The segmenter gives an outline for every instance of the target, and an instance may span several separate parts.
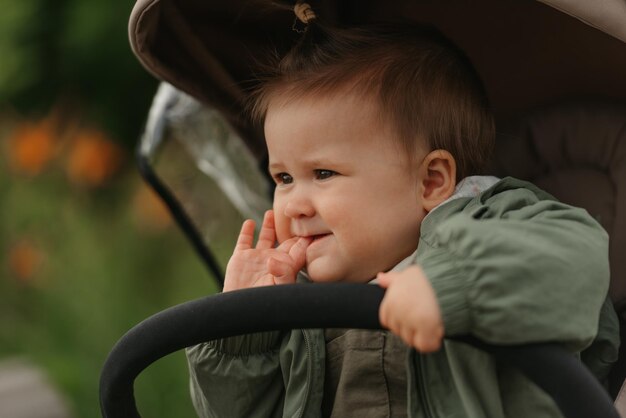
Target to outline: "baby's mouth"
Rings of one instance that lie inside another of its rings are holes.
[[[310,237],[314,240],[320,239],[329,235],[331,234],[329,233],[322,233],[324,234],[319,234],[313,235]]]
[[[311,241],[311,243],[321,239],[332,234],[328,233],[322,233],[324,234],[305,235],[301,236],[301,237],[310,239]]]
[[[332,235],[329,233],[326,233],[322,234],[310,235],[309,238],[311,238],[311,243],[322,239],[326,237]]]

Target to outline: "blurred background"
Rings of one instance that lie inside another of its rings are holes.
[[[33,417],[99,417],[98,384],[100,369],[109,350],[124,332],[146,317],[169,306],[215,292],[214,282],[158,200],[141,180],[134,166],[134,153],[157,83],[133,57],[127,39],[127,21],[134,2],[113,2],[105,0],[0,0],[0,205],[0,416],[27,418],[22,412],[31,409]],[[194,416],[188,393],[186,362],[181,352],[157,362],[138,378],[136,388],[139,410],[151,417],[181,417]]]

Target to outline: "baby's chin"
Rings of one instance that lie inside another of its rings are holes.
[[[310,281],[316,283],[326,283],[345,282],[346,280],[342,278],[332,276],[328,276],[317,274],[313,274],[309,273],[305,268],[304,270],[305,272]]]
[[[311,265],[307,264],[303,270],[311,282],[318,283],[336,283],[340,282],[353,283],[367,283],[374,278],[363,278],[361,277],[357,278],[343,272],[338,271],[334,271],[331,269],[320,267],[314,261]]]
[[[341,282],[345,281],[342,274],[337,273],[325,268],[320,268],[319,264],[314,261],[311,263],[307,262],[303,270],[307,276],[309,280],[315,283],[326,283]]]

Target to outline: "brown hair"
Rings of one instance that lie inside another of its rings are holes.
[[[286,102],[308,95],[326,95],[349,90],[377,103],[381,119],[395,130],[400,144],[411,158],[420,147],[426,146],[427,150],[444,149],[454,155],[457,165],[457,180],[469,175],[481,173],[493,147],[495,127],[485,91],[479,76],[463,52],[434,28],[415,24],[399,23],[391,25],[373,25],[347,29],[326,27],[316,19],[308,24],[302,37],[291,51],[271,67],[251,96],[251,110],[253,119],[258,122],[263,121],[270,103],[279,97]]]

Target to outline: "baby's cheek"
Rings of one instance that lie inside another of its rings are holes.
[[[292,237],[290,229],[290,224],[287,218],[279,215],[275,213],[275,226],[277,239],[279,243],[281,243],[288,239]]]

